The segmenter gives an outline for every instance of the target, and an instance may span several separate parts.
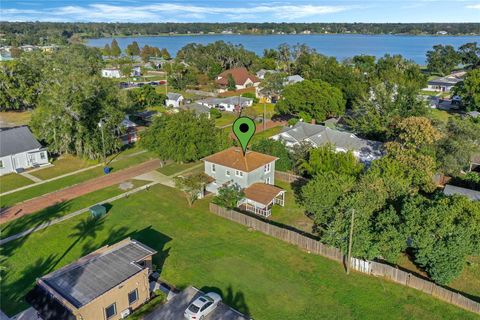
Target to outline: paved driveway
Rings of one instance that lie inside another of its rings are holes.
[[[188,288],[179,293],[165,304],[158,307],[151,313],[143,318],[145,320],[182,320],[184,312],[190,303],[204,293],[193,287],[188,287]],[[244,316],[235,310],[223,303],[220,303],[214,311],[205,318],[205,320],[249,320],[250,318]]]

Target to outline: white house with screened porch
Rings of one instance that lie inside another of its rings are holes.
[[[205,167],[205,174],[211,177],[213,181],[206,186],[206,191],[217,194],[220,187],[231,184],[235,184],[244,190],[245,197],[237,204],[240,209],[266,217],[270,216],[273,205],[279,205],[284,206],[285,198],[285,190],[279,188],[274,185],[275,173],[275,163],[279,158],[257,152],[247,150],[244,156],[241,148],[235,147],[231,148],[218,152],[203,159]]]

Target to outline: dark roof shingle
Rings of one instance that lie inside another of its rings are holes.
[[[21,153],[23,152],[41,148],[42,146],[35,138],[27,126],[22,126],[8,129],[4,129],[0,131],[0,157]]]

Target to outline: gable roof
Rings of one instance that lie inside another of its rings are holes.
[[[27,126],[22,126],[6,129],[0,130],[0,157],[16,154],[28,151],[42,148],[42,146],[35,138]]]
[[[277,160],[279,158],[253,151],[247,151],[244,157],[241,147],[232,147],[214,154],[204,158],[202,160],[227,167],[245,172],[250,172],[267,164]]]
[[[180,107],[183,109],[193,111],[198,114],[202,114],[203,113],[207,114],[211,111],[210,110],[207,106],[194,102],[195,103],[188,104]]]
[[[140,272],[145,268],[135,263],[157,252],[137,241],[129,239],[126,243],[119,243],[109,250],[105,252],[96,254],[94,253],[68,265],[41,278],[39,284],[49,287],[77,308],[79,308],[87,304],[104,293],[115,287],[134,275]]]
[[[480,191],[473,190],[455,186],[447,184],[442,192],[446,195],[458,195],[465,196],[474,201],[480,201]]]
[[[167,99],[172,100],[178,101],[182,96],[182,98],[184,97],[180,94],[171,92],[166,94],[167,98]]]
[[[260,80],[254,75],[250,74],[246,68],[242,67],[238,68],[234,68],[224,71],[218,75],[216,82],[217,84],[224,85],[228,85],[228,75],[231,74],[237,85],[244,85],[248,78],[249,79],[253,82],[260,82]]]
[[[252,98],[243,97],[239,96],[229,96],[231,97],[219,98],[208,98],[196,101],[198,102],[196,103],[211,105],[218,105],[222,104],[233,105],[244,105],[253,102]]]
[[[291,128],[285,128],[282,132],[289,136],[282,136],[282,139],[293,143],[307,141],[317,146],[321,146],[325,144],[330,143],[337,147],[342,149],[356,151],[363,155],[371,155],[379,158],[382,154],[382,149],[383,145],[381,142],[363,139],[360,138],[351,133],[337,130],[331,129],[322,125],[311,124],[303,122],[299,122]]]

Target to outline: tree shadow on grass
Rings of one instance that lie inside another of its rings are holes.
[[[71,201],[65,201],[63,202],[57,203],[51,206],[41,210],[39,212],[20,217],[12,221],[6,223],[1,226],[1,238],[3,239],[27,230],[31,228],[35,229],[46,223],[48,223],[57,218],[61,216],[71,208]]]
[[[241,291],[234,292],[232,287],[233,286],[229,285],[225,293],[221,289],[214,287],[205,286],[199,289],[205,293],[212,292],[218,293],[222,298],[224,303],[232,307],[247,316],[250,314],[248,306],[246,302],[245,296],[243,292]]]
[[[30,290],[35,285],[36,279],[52,271],[55,265],[56,255],[51,254],[45,258],[38,258],[35,262],[28,265],[21,271],[21,276],[13,282],[5,284],[10,276],[18,270],[9,270],[8,264],[5,266],[7,267],[5,280],[2,279],[2,290],[1,294],[2,298],[2,310],[9,314],[17,313],[27,306],[24,297],[28,290]]]

